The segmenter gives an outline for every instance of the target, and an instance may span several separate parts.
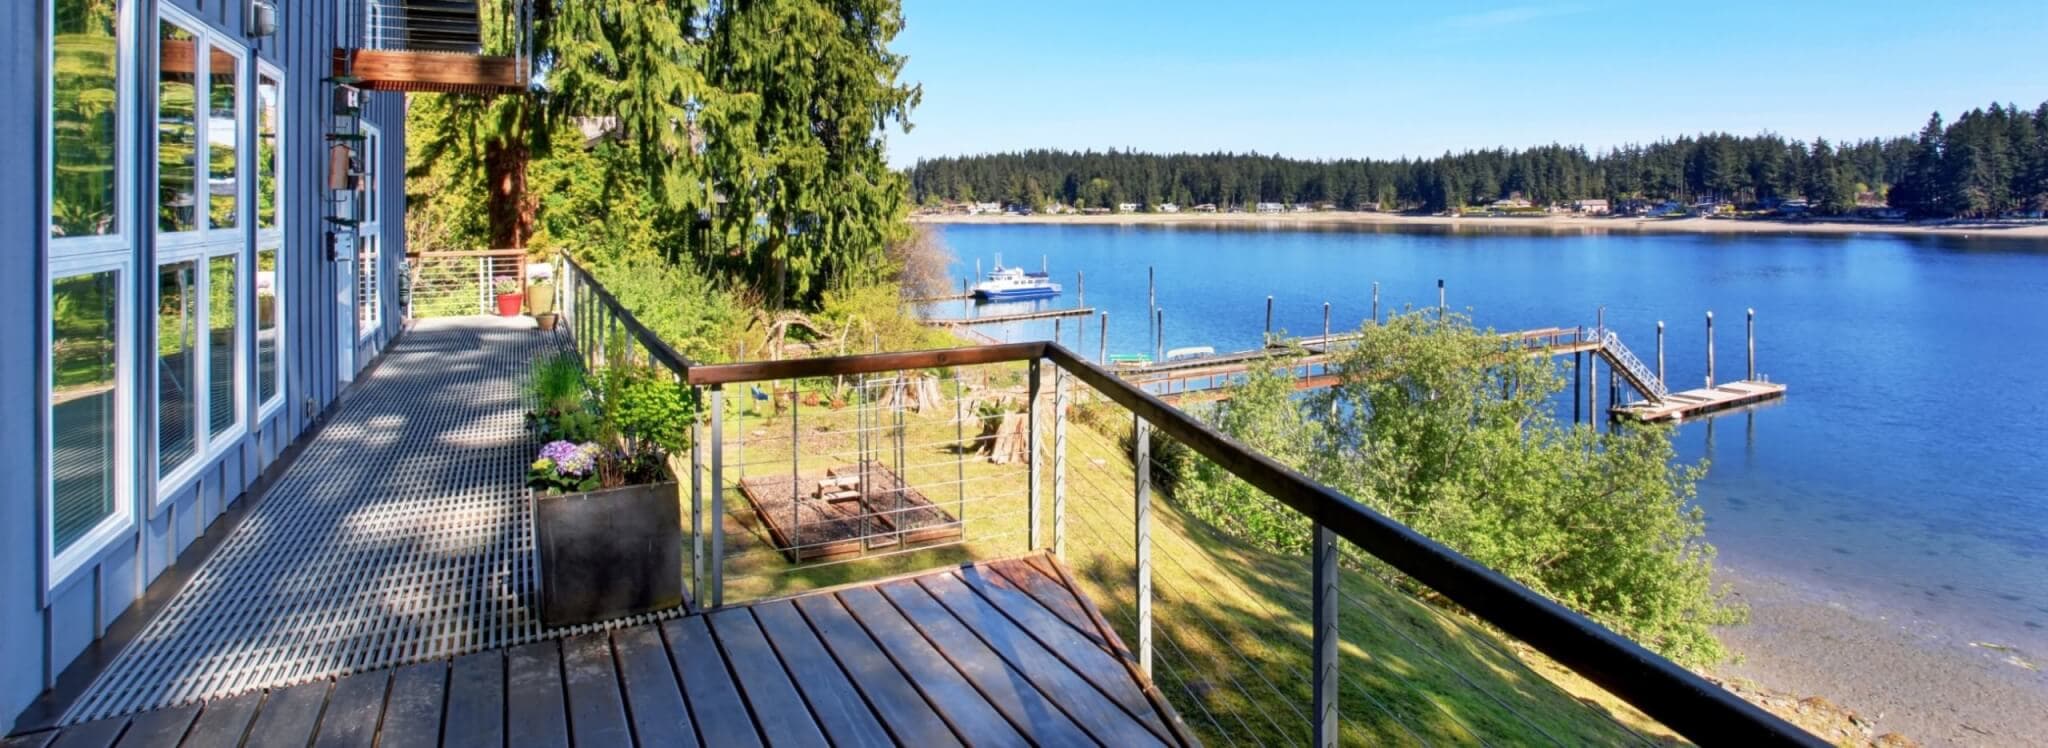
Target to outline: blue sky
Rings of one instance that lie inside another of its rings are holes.
[[[2032,107],[2048,99],[2048,2],[2008,0],[1949,2],[1572,2],[1222,2],[1213,0],[999,3],[970,0],[905,0],[906,28],[893,47],[910,57],[904,76],[925,86],[912,133],[890,132],[890,161],[901,167],[923,157],[1047,147],[1171,151],[1252,150],[1302,157],[1400,157],[1497,146],[1517,147],[1556,142],[1601,147],[1708,130],[1846,139],[1913,132],[1936,108],[1947,114],[1999,100]]]

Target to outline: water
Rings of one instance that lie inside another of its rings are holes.
[[[1275,297],[1275,327],[1297,335],[1319,334],[1326,300],[1337,330],[1353,328],[1369,314],[1372,282],[1380,283],[1382,312],[1436,304],[1436,280],[1446,281],[1451,305],[1500,330],[1593,324],[1600,304],[1609,326],[1654,367],[1655,323],[1666,321],[1668,378],[1677,390],[1705,383],[1705,311],[1716,312],[1717,379],[1744,378],[1744,309],[1756,309],[1758,374],[1791,387],[1777,405],[1687,423],[1677,435],[1682,458],[1712,460],[1698,497],[1724,565],[1790,577],[1888,614],[1932,620],[1963,641],[1992,641],[2048,653],[2048,308],[2048,242],[1917,237],[1534,233],[1510,231],[1257,230],[1146,226],[952,225],[942,231],[958,257],[954,275],[964,279],[1001,252],[1009,262],[1036,268],[1043,258],[1067,292],[1051,306],[1074,305],[1076,270],[1086,274],[1086,304],[1110,315],[1109,353],[1152,353],[1146,317],[1147,266],[1155,267],[1166,349],[1205,344],[1227,352],[1260,344],[1267,295]],[[1063,341],[1092,357],[1099,349],[1099,320],[1063,323]],[[1049,336],[1047,322],[984,327],[997,340]],[[938,313],[959,317],[964,303]]]

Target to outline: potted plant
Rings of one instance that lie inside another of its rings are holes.
[[[550,439],[529,468],[539,585],[538,606],[543,625],[555,627],[602,621],[677,607],[683,604],[681,502],[677,481],[669,467],[668,456],[687,448],[688,425],[698,417],[694,394],[673,382],[637,368],[609,368],[596,377],[594,397],[564,386],[561,370],[581,366],[574,354],[563,353],[536,366],[532,386],[537,411],[529,416],[537,431]]]
[[[492,289],[495,295],[496,307],[499,316],[517,316],[523,305],[523,294],[521,285],[517,276],[498,276],[493,279]]]
[[[554,289],[551,281],[544,279],[529,284],[526,296],[527,308],[535,319],[539,329],[543,331],[554,330],[556,322]]]

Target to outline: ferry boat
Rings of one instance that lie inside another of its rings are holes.
[[[1012,301],[1051,298],[1061,294],[1061,285],[1050,280],[1046,272],[1030,272],[1014,267],[1003,267],[999,265],[988,274],[986,280],[973,286],[972,291],[975,298],[981,301]]]

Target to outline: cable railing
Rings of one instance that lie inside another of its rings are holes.
[[[687,576],[698,608],[709,609],[800,591],[1042,551],[1095,602],[1115,638],[1100,641],[1171,704],[1185,732],[1204,741],[1238,744],[1642,744],[1668,741],[1667,729],[1695,742],[1820,745],[1816,738],[1627,639],[1284,465],[1241,446],[1196,418],[1056,343],[1023,343],[778,361],[692,364],[666,346],[580,266],[564,260],[561,309],[576,348],[589,361],[632,361],[664,367],[708,403],[688,455],[693,555]],[[1194,510],[1196,485],[1223,486],[1269,509],[1258,521]]]
[[[408,318],[417,319],[436,317],[496,314],[496,297],[494,286],[498,278],[512,278],[524,290],[527,285],[527,254],[524,249],[451,251],[410,253],[406,259],[405,276],[407,280],[402,302]]]

